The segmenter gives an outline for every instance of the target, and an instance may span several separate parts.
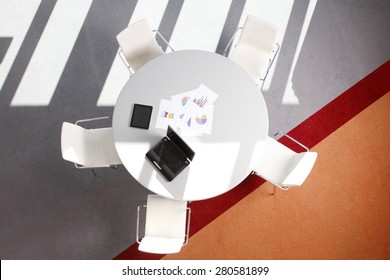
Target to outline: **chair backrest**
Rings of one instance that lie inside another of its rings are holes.
[[[86,167],[100,167],[118,164],[122,163],[115,148],[112,128],[86,129],[80,126],[68,122],[64,122],[62,126],[61,137],[61,147],[62,155],[64,159]]]
[[[149,195],[147,201],[145,228],[145,237],[141,240],[139,248],[140,251],[166,254],[179,252],[185,240],[186,235],[187,207],[187,202],[169,199],[156,195]]]
[[[240,36],[240,40],[236,45],[243,44],[249,44],[265,51],[270,52],[274,46],[278,30],[275,26],[268,22],[258,17],[252,15],[248,15],[246,19]]]
[[[266,142],[266,146],[257,166],[254,168],[255,173],[268,181],[281,188],[292,186],[301,186],[308,176],[313,167],[317,157],[317,152],[307,152],[297,153],[271,137],[267,137]]]
[[[116,37],[122,51],[125,57],[131,68],[135,71],[147,62],[160,55],[164,53],[160,46],[158,44],[156,40],[155,35],[149,25],[149,24],[145,18],[134,23],[119,33]]]
[[[256,81],[260,78],[267,67],[272,56],[272,51],[275,45],[277,36],[278,29],[272,24],[252,15],[248,15],[243,26],[239,39],[230,56],[231,59],[243,67]]]

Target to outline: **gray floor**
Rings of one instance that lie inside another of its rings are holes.
[[[146,199],[147,191],[134,180],[122,166],[117,169],[98,169],[96,178],[89,170],[76,170],[72,164],[62,159],[60,148],[60,132],[62,122],[103,115],[112,115],[113,107],[97,107],[96,103],[116,54],[118,46],[115,37],[128,23],[134,10],[142,1],[94,1],[89,11],[55,90],[53,98],[48,106],[10,106],[12,99],[26,70],[44,28],[57,1],[43,0],[11,68],[7,74],[0,95],[0,165],[0,259],[110,259],[135,242],[135,220],[136,206]],[[318,0],[292,76],[293,89],[299,100],[299,104],[284,104],[283,95],[299,41],[300,32],[310,1],[298,0],[293,3],[286,31],[269,89],[264,91],[270,117],[270,132],[281,130],[288,131],[307,118],[355,83],[390,59],[390,1],[386,0]],[[220,53],[237,26],[247,1],[232,1],[216,49],[210,50]],[[168,1],[159,29],[167,38],[171,37],[185,1]],[[12,38],[4,36],[0,38],[0,62],[6,55]]]

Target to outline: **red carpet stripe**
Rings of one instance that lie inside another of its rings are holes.
[[[299,125],[289,132],[289,135],[301,140],[309,147],[313,147],[318,143],[340,127],[362,111],[388,92],[390,89],[390,60],[389,60],[377,69],[353,86]]]
[[[314,146],[362,111],[388,92],[390,91],[390,61],[387,62],[346,91],[289,132],[291,136],[298,139],[310,148]],[[203,201],[199,201],[191,203],[192,212],[190,236],[196,233],[254,190],[259,186],[263,184],[264,180],[255,176],[250,175],[239,185],[227,193],[218,197]],[[113,259],[150,259],[161,259],[163,255],[148,254],[138,251],[138,244],[135,243]],[[280,141],[284,142],[284,138]]]

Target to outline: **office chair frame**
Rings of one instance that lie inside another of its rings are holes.
[[[118,54],[121,59],[124,63],[128,69],[131,75],[135,74],[134,73],[134,72],[131,68],[131,67],[127,61],[123,52],[121,48],[119,48]]]
[[[262,89],[266,79],[276,57],[279,51],[280,47],[279,43],[275,43],[275,45],[272,51],[273,55],[269,59],[268,64],[265,75],[261,78],[260,76],[259,80],[262,81],[261,89]]]
[[[309,148],[304,145],[292,137],[290,136],[286,133],[282,131],[279,131],[273,135],[274,140],[279,135],[285,136],[303,148],[308,152],[309,152]]]
[[[174,51],[174,50],[170,45],[163,35],[157,30],[153,30],[153,32],[157,32],[155,33],[159,35],[159,36],[166,44],[170,49],[173,53]]]
[[[131,75],[133,75],[135,72],[131,67],[129,63],[128,63],[124,54],[121,48],[119,48],[118,54],[121,59],[124,63],[128,69]],[[163,41],[170,49],[173,53],[174,51],[174,50],[168,42],[158,30],[152,30],[152,32],[155,32]]]
[[[227,57],[227,54],[228,50],[233,42],[238,32],[244,28],[242,27],[238,27],[232,36],[228,43],[223,52],[223,56]]]
[[[85,122],[89,122],[94,121],[107,119],[111,120],[111,117],[109,116],[104,116],[102,117],[98,117],[86,119],[79,120],[75,122],[75,124],[80,126],[79,123]]]
[[[75,125],[81,126],[80,123],[92,122],[93,121],[104,120],[108,119],[111,120],[111,117],[109,116],[104,116],[102,117],[98,117],[86,119],[82,119],[75,122]],[[74,164],[77,169],[91,169],[92,173],[96,176],[96,174],[93,168],[92,168],[75,163]],[[117,167],[117,165],[101,165],[103,166],[96,167],[94,168],[107,167],[108,167],[116,169]],[[88,128],[91,129],[93,128]]]
[[[191,208],[187,207],[186,209],[187,213],[187,223],[184,242],[182,246],[186,246],[188,244],[190,227],[191,212]],[[137,211],[136,230],[136,241],[139,245],[141,243],[141,239],[139,237],[139,228],[140,214],[141,208],[145,209],[146,211],[147,205],[143,204],[145,205],[139,206],[137,207]]]

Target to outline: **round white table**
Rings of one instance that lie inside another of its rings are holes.
[[[115,145],[120,158],[128,172],[146,188],[155,193],[168,198],[191,201],[206,199],[220,195],[232,189],[247,177],[257,162],[263,149],[269,126],[267,108],[261,92],[250,76],[239,66],[225,57],[214,53],[197,50],[184,50],[161,55],[141,67],[129,80],[124,87],[115,105],[113,117],[113,126]],[[155,128],[161,99],[170,100],[171,96],[198,88],[202,83],[218,95],[214,103],[214,112],[212,122],[212,133],[199,136],[181,136],[195,152],[195,157],[189,166],[172,181],[168,182],[145,157],[146,152],[159,141],[166,133],[166,129]],[[134,103],[153,106],[149,129],[134,128],[129,126]]]

